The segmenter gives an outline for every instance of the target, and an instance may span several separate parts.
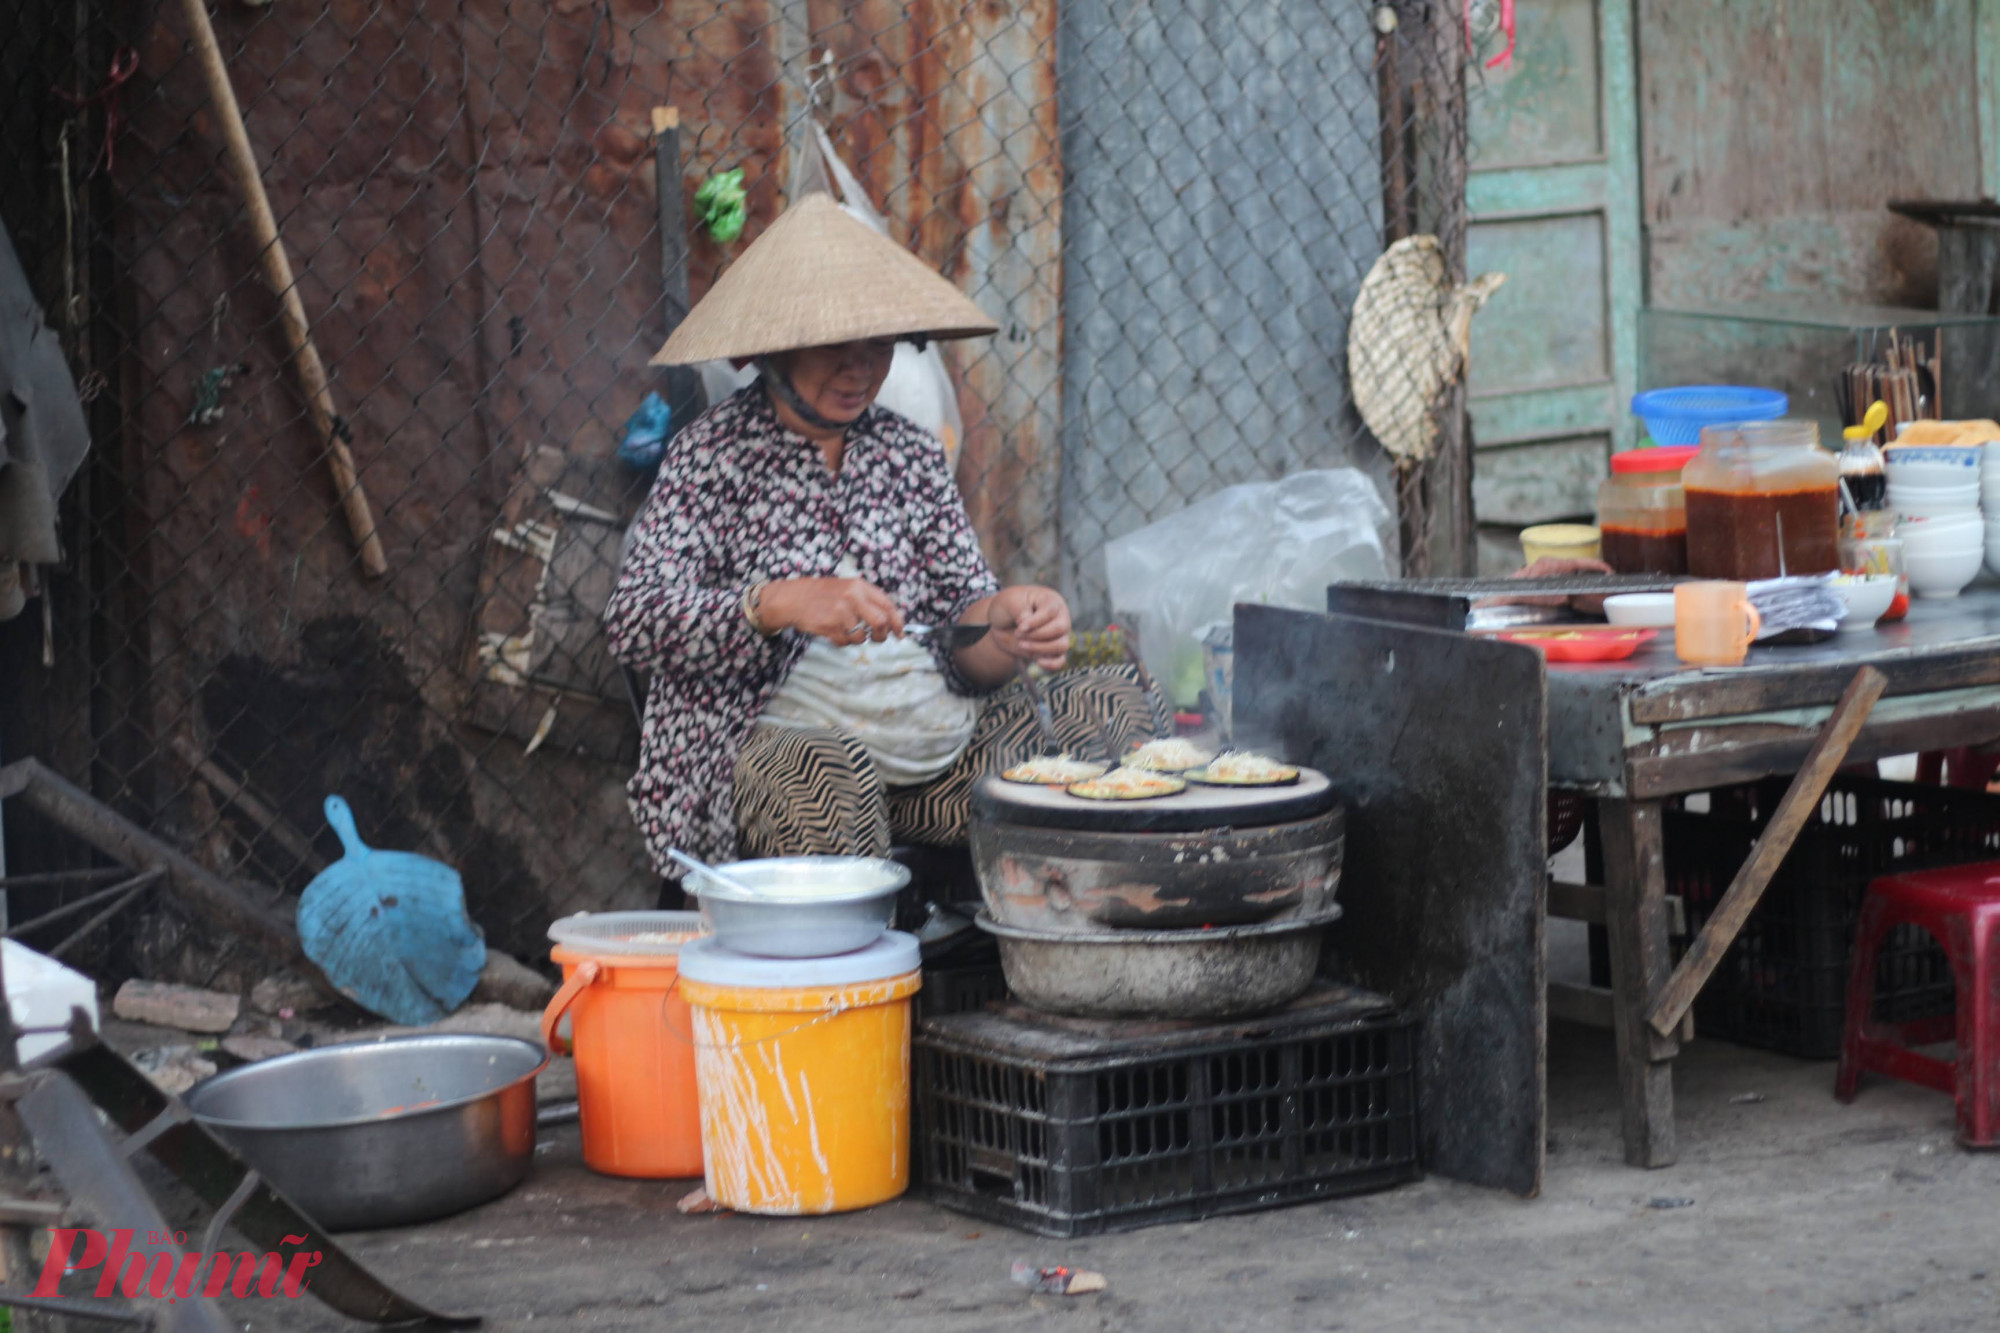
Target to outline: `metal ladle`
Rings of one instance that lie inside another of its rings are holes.
[[[756,892],[744,884],[676,848],[668,850],[669,857],[687,869],[697,872],[725,888],[745,897],[754,897]]]

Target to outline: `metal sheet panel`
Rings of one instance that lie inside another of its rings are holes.
[[[1002,329],[1001,335],[945,345],[944,355],[957,377],[966,429],[957,473],[986,552],[1004,581],[1054,582],[1057,576],[1054,513],[1059,472],[1062,161],[1056,121],[1055,0],[969,5],[942,0],[810,0],[811,51],[832,50],[840,75],[831,134],[883,209],[893,233],[957,283]]]
[[[1228,485],[1355,462],[1386,478],[1382,455],[1348,413],[1345,379],[1347,311],[1380,244],[1379,128],[1368,7],[1339,0],[1257,0],[1221,10],[1201,0],[1168,0],[1143,6],[1078,0],[1065,5],[1058,45],[1067,201],[1064,218],[1062,575],[1086,621],[1106,612],[1102,544]]]
[[[1236,609],[1235,713],[1239,736],[1334,775],[1349,815],[1342,921],[1328,931],[1328,958],[1343,976],[1390,995],[1423,1018],[1419,1073],[1424,1163],[1439,1174],[1532,1196],[1541,1188],[1545,1134],[1545,667],[1535,650],[1468,636],[1352,618],[1246,605]]]

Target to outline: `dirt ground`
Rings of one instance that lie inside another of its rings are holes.
[[[1676,1072],[1680,1164],[1648,1173],[1622,1165],[1610,1035],[1559,1025],[1551,1032],[1551,1126],[1546,1193],[1531,1202],[1434,1178],[1382,1194],[1084,1240],[1052,1242],[908,1200],[855,1215],[799,1220],[679,1216],[674,1205],[690,1184],[617,1182],[584,1170],[575,1125],[546,1133],[532,1180],[505,1200],[437,1225],[352,1238],[357,1254],[419,1299],[485,1315],[489,1330],[690,1328],[719,1333],[794,1325],[820,1333],[1033,1328],[1168,1330],[1944,1329],[2000,1326],[2000,1158],[1957,1149],[1949,1097],[1874,1080],[1850,1108],[1831,1098],[1832,1068],[1703,1041],[1689,1047]],[[1098,1269],[1110,1283],[1103,1294],[1069,1298],[1032,1295],[1009,1280],[1014,1259]],[[253,1329],[353,1329],[319,1307],[242,1309]]]

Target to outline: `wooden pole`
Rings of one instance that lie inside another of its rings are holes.
[[[656,192],[662,256],[663,337],[670,337],[688,315],[691,303],[688,273],[689,249],[678,108],[670,106],[652,107],[651,117],[655,140]],[[671,431],[677,433],[702,412],[702,385],[695,368],[677,365],[666,369],[667,397],[671,414]]]
[[[311,335],[288,255],[281,240],[246,126],[203,0],[182,0],[190,32],[223,133],[230,165],[248,213],[266,281],[281,305],[281,318],[295,369],[305,393],[315,428],[326,447],[335,489],[366,574],[379,578],[388,572],[388,562],[347,442],[347,427],[335,408],[326,372]]]
[[[1810,815],[1817,808],[1828,785],[1887,685],[1887,677],[1874,667],[1862,667],[1843,694],[1749,856],[1664,987],[1655,998],[1647,1018],[1651,1029],[1665,1039],[1673,1036],[1695,998],[1747,920]]]

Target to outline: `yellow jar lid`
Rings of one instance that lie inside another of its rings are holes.
[[[1599,542],[1601,537],[1600,530],[1595,526],[1576,524],[1550,524],[1530,527],[1521,531],[1520,539],[1523,543],[1546,547],[1557,546],[1585,546]]]

